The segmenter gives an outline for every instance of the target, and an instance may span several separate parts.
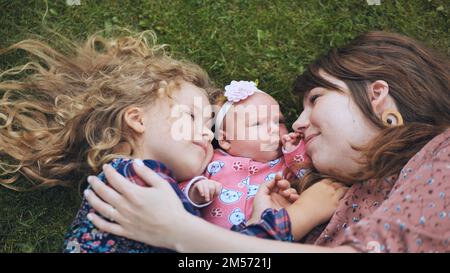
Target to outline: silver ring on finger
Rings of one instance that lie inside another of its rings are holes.
[[[109,210],[108,215],[110,221],[112,222],[116,221],[113,219],[115,219],[114,215],[116,214],[116,210],[115,208],[111,206],[108,210]]]

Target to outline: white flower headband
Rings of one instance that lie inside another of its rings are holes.
[[[220,129],[224,119],[227,113],[233,104],[238,102],[244,100],[255,93],[255,92],[259,92],[264,93],[264,92],[258,89],[255,82],[249,81],[232,81],[229,85],[225,86],[225,92],[224,96],[228,99],[223,105],[219,111],[216,117],[215,122],[215,136],[218,140],[218,133]]]

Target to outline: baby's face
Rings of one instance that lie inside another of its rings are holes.
[[[230,144],[230,148],[226,151],[232,155],[251,158],[256,161],[263,162],[267,162],[275,159],[281,156],[281,136],[288,133],[284,120],[284,117],[280,111],[278,102],[268,94],[258,92],[241,102],[233,104],[233,105],[226,115],[224,123],[224,131],[227,139]]]

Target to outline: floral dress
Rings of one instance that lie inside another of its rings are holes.
[[[87,218],[87,214],[94,211],[87,201],[83,199],[81,206],[73,222],[65,236],[63,252],[74,253],[108,253],[112,252],[127,253],[140,253],[163,252],[173,252],[173,251],[148,245],[122,237],[99,231]],[[187,211],[197,216],[200,215],[199,211],[190,204],[174,179],[171,172],[163,163],[152,160],[144,160],[144,165],[153,170],[170,184],[178,195]],[[122,175],[138,185],[145,186],[145,184],[136,174],[133,168],[132,160],[119,158],[112,161],[111,165]],[[103,172],[98,175],[101,180],[105,182],[105,176]]]

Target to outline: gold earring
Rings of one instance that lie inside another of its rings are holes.
[[[401,115],[397,110],[393,109],[387,109],[389,110],[385,110],[382,114],[382,121],[385,126],[390,127],[400,126],[403,125],[403,119]]]

